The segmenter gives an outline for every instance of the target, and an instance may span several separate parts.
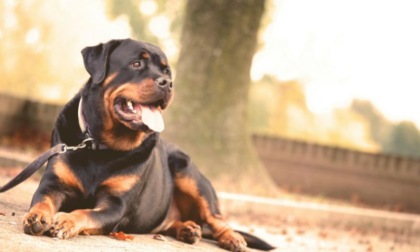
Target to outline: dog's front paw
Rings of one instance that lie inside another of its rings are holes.
[[[52,224],[50,232],[53,237],[56,237],[60,239],[65,239],[76,236],[79,234],[78,222],[76,217],[70,213],[58,212],[54,217],[53,224]]]
[[[227,230],[219,237],[218,242],[219,246],[227,250],[232,251],[238,252],[247,251],[247,244],[243,237],[238,233],[233,231],[234,230]]]
[[[190,244],[194,244],[201,240],[201,229],[199,225],[192,221],[187,221],[183,223],[183,224],[177,231],[177,240]]]
[[[32,209],[24,216],[23,221],[23,229],[26,234],[35,235],[42,235],[42,234],[50,229],[52,221],[52,216],[48,211],[44,211],[37,209]]]

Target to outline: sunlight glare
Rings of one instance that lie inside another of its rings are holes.
[[[166,56],[167,54],[168,59],[173,59],[177,58],[178,52],[179,52],[179,48],[177,46],[176,42],[171,38],[167,39],[164,39],[162,42],[164,49]]]
[[[57,84],[46,84],[42,85],[39,85],[38,89],[40,90],[38,91],[44,95],[46,99],[53,100],[59,100],[63,95],[63,90],[61,85]]]
[[[141,13],[147,16],[150,16],[156,13],[157,9],[157,3],[153,0],[145,0],[140,3],[139,9]]]
[[[293,78],[301,80],[304,85],[309,108],[315,112],[331,111],[338,106],[343,106],[356,98],[360,98],[372,101],[389,120],[414,120],[420,127],[420,114],[417,110],[420,105],[420,100],[417,96],[420,92],[420,31],[418,27],[420,20],[418,13],[420,2],[415,0],[398,1],[385,1],[379,0],[365,1],[361,0],[349,1],[322,0],[318,1],[306,0],[275,0],[276,7],[271,23],[262,34],[263,48],[255,55],[252,70],[252,80],[260,79],[264,74],[272,74],[281,80]]]
[[[28,44],[34,44],[38,42],[40,38],[40,30],[37,28],[31,28],[26,34],[25,38],[25,42]]]
[[[152,19],[149,24],[149,28],[152,33],[159,38],[163,39],[164,38],[169,38],[171,34],[170,33],[170,20],[166,17],[162,15],[158,16],[153,18]]]
[[[8,7],[13,8],[17,5],[17,1],[15,0],[5,0],[4,3],[5,6]]]

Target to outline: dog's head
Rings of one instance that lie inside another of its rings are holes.
[[[98,118],[90,122],[86,119],[95,132],[94,133],[100,140],[111,148],[119,150],[129,150],[139,146],[144,138],[151,132],[161,132],[164,128],[164,124],[161,111],[169,106],[173,96],[173,84],[171,76],[171,70],[166,57],[160,48],[151,44],[129,39],[123,40],[113,40],[107,43],[83,49],[82,53],[86,69],[91,76],[88,86],[88,92],[83,95],[89,95],[91,103],[100,104],[91,109],[91,117]]]

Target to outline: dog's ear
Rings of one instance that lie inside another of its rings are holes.
[[[108,64],[109,56],[113,49],[117,47],[123,40],[112,40],[104,44],[101,44],[94,46],[84,48],[81,52],[83,57],[85,67],[87,71],[90,75],[92,79],[93,83],[99,84],[104,80],[107,73]]]

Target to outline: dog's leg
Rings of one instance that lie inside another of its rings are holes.
[[[61,204],[63,195],[56,193],[44,195],[35,195],[32,206],[28,213],[24,216],[23,221],[23,229],[26,234],[35,235],[41,235],[50,229],[53,221],[53,215],[57,212],[58,208]]]
[[[100,234],[99,230],[102,226],[98,223],[92,218],[92,212],[95,210],[76,210],[69,213],[61,212],[57,213],[54,217],[53,224],[50,231],[52,236],[62,239],[73,237],[79,234],[79,233],[86,232],[86,234]]]
[[[81,209],[75,210],[69,213],[60,212],[55,214],[50,231],[53,237],[64,239],[76,236],[79,234],[84,234],[88,235],[93,234],[105,234],[111,231],[122,218],[124,214],[124,206],[123,201],[121,198],[113,196],[102,197],[94,209]]]
[[[126,202],[123,198],[125,193],[133,188],[136,183],[140,180],[140,177],[136,175],[122,175],[108,178],[108,179],[102,182],[98,188],[102,189],[96,193],[97,202],[94,209],[81,209],[75,210],[69,213],[57,213],[54,217],[54,221],[51,232],[53,236],[63,239],[75,236],[81,233],[86,234],[106,234],[114,229],[114,228],[122,219],[126,212]]]
[[[200,241],[202,236],[201,229],[201,227],[194,222],[192,221],[184,221],[186,222],[179,221],[175,221],[172,225],[168,230],[163,233],[167,235],[174,237],[178,240],[189,244],[194,244]]]
[[[198,218],[200,223],[207,223],[210,227],[213,233],[213,237],[217,240],[220,247],[232,251],[245,251],[247,244],[243,237],[232,229],[220,214],[218,202],[210,183],[204,178],[197,181],[191,177],[182,175],[175,178],[175,188],[176,186],[175,200],[180,210],[183,219],[190,219],[194,220]],[[185,216],[185,213],[191,213],[193,212],[198,213],[198,216]],[[184,199],[192,199],[189,203]]]
[[[177,151],[169,155],[169,164],[174,181],[174,198],[176,205],[180,212],[182,220],[192,220],[199,224],[207,223],[210,227],[213,233],[213,237],[217,240],[220,247],[233,251],[245,251],[247,244],[243,237],[238,233],[234,231],[222,217],[220,213],[218,201],[216,194],[211,184],[198,170],[190,161],[188,156],[180,151]]]

